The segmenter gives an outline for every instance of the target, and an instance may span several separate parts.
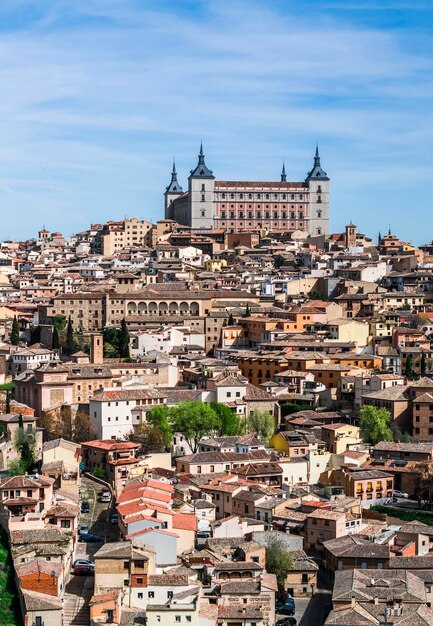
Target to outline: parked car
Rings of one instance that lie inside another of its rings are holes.
[[[276,622],[276,626],[297,626],[297,621],[295,617],[292,616],[288,616],[281,619]]]
[[[198,531],[196,535],[198,539],[199,538],[206,539],[210,537],[210,533],[205,531]]]
[[[104,541],[104,538],[100,536],[91,534],[92,533],[88,533],[86,534],[80,534],[79,538],[79,542],[90,543],[99,543]]]
[[[116,511],[114,512],[113,512],[110,519],[110,523],[113,524],[117,524],[119,519],[119,516],[117,511]]]
[[[81,535],[90,533],[89,532],[89,525],[87,524],[82,524],[79,529],[79,534]]]
[[[103,491],[101,497],[101,502],[109,503],[111,500],[111,495],[110,491]]]
[[[73,574],[76,575],[94,575],[94,568],[89,565],[78,565],[73,568]]]
[[[89,513],[90,509],[89,503],[87,500],[83,500],[81,504],[81,513]]]
[[[94,568],[95,566],[94,562],[87,559],[76,559],[73,564],[74,569],[77,566],[89,566]]]
[[[399,490],[394,490],[393,495],[397,498],[401,498],[408,499],[409,497],[410,496],[406,493]]]
[[[293,616],[295,613],[295,604],[292,597],[291,601],[290,603],[290,599],[288,599],[289,601],[285,603],[280,602],[276,604],[276,612],[282,614],[282,615]]]

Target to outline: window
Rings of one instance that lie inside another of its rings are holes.
[[[124,561],[123,566],[123,567],[125,570],[129,570],[129,561]]]
[[[141,592],[139,593],[138,594],[138,599],[143,599],[143,593]]]
[[[181,621],[181,617],[180,615],[176,615],[175,618],[175,622],[180,623]]]
[[[141,577],[137,577],[137,584],[142,585],[143,583],[143,578]]]
[[[154,597],[154,591],[148,591],[148,598],[153,599]]]
[[[71,524],[70,520],[61,520],[61,528],[70,528]]]

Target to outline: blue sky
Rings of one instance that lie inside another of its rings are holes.
[[[432,188],[433,184],[433,3],[428,1],[344,0],[194,0],[2,0],[0,4],[0,239],[33,237],[42,225],[68,235],[88,227],[89,223],[132,216],[155,220],[163,216],[163,191],[169,180],[172,156],[176,155],[180,182],[186,187],[186,176],[195,163],[201,138],[204,144],[207,163],[219,179],[277,180],[284,158],[289,180],[302,180],[311,166],[316,140],[320,147],[322,163],[331,179],[331,227],[335,232],[352,219],[362,231],[374,236],[390,227],[400,236],[421,244],[433,238]]]

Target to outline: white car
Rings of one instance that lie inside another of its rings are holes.
[[[108,491],[104,491],[101,496],[101,502],[107,503],[111,502],[111,493]]]
[[[393,493],[394,497],[399,498],[408,499],[409,497],[410,496],[406,493],[395,489]]]

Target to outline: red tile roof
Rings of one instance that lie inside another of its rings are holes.
[[[81,446],[91,447],[108,451],[126,450],[133,449],[139,449],[140,445],[129,441],[125,442],[116,441],[111,439],[109,440],[96,440],[88,441],[81,443]]]
[[[174,517],[172,521],[172,529],[180,529],[184,530],[197,531],[197,519],[194,514],[184,513],[177,513]]]

